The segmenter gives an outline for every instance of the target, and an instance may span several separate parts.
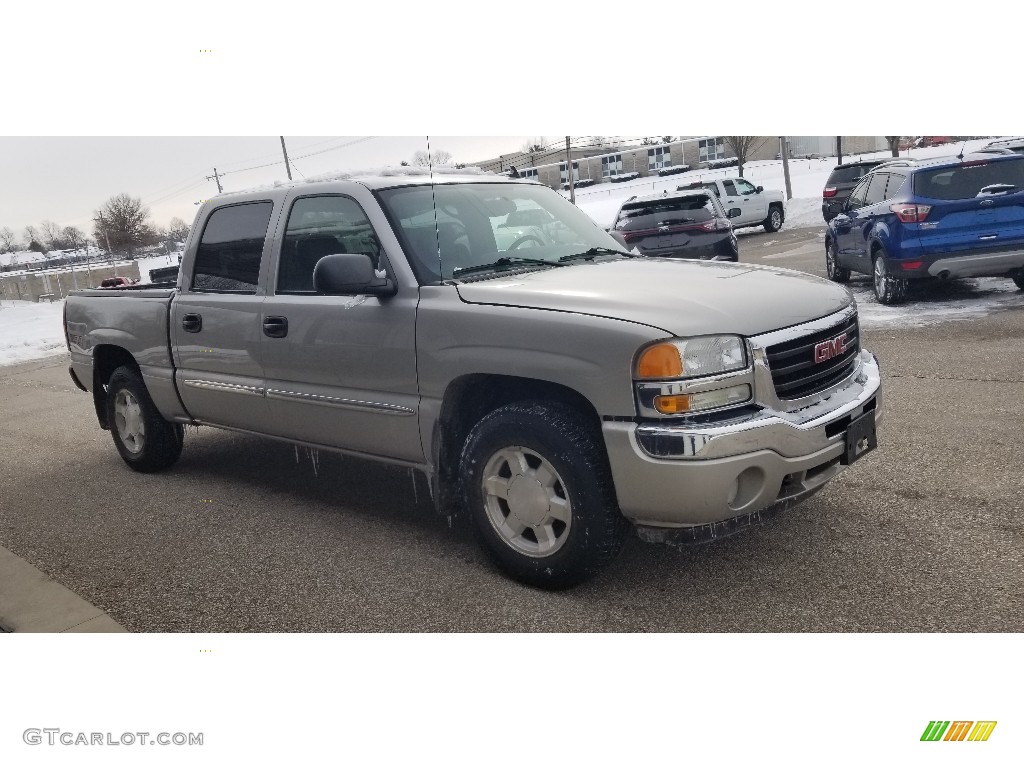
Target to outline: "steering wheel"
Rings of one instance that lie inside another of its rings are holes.
[[[539,237],[533,234],[525,234],[513,241],[506,249],[507,251],[516,249],[521,245],[532,240],[539,246],[543,247],[545,244]]]

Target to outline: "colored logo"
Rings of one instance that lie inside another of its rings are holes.
[[[814,357],[815,363],[821,363],[843,354],[846,348],[847,334],[844,333],[832,339],[816,344],[814,348]]]
[[[930,721],[920,740],[925,741],[988,741],[998,721]]]

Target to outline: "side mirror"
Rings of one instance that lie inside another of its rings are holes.
[[[742,210],[736,207],[729,209],[727,213],[727,217],[731,219],[738,217],[742,214]]]
[[[313,276],[314,289],[320,295],[362,295],[391,296],[397,292],[397,287],[388,276],[379,277],[373,266],[372,258],[366,254],[346,254],[329,255],[321,258],[315,265]]]
[[[609,231],[610,236],[625,250],[629,251],[629,247],[626,241],[624,235],[619,231],[613,229]]]
[[[763,192],[764,190],[763,186],[757,186],[755,190],[755,192],[759,194]]]

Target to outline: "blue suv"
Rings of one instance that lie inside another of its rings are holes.
[[[872,275],[875,293],[879,303],[892,304],[904,300],[911,279],[1008,276],[1024,291],[1024,156],[978,154],[918,161],[896,160],[876,167],[853,189],[840,214],[829,222],[826,237],[826,265],[829,278],[843,284],[853,271]]]

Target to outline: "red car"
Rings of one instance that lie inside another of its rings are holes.
[[[130,278],[117,276],[119,277],[115,277],[107,278],[101,281],[99,288],[118,288],[133,285],[136,281]]]

